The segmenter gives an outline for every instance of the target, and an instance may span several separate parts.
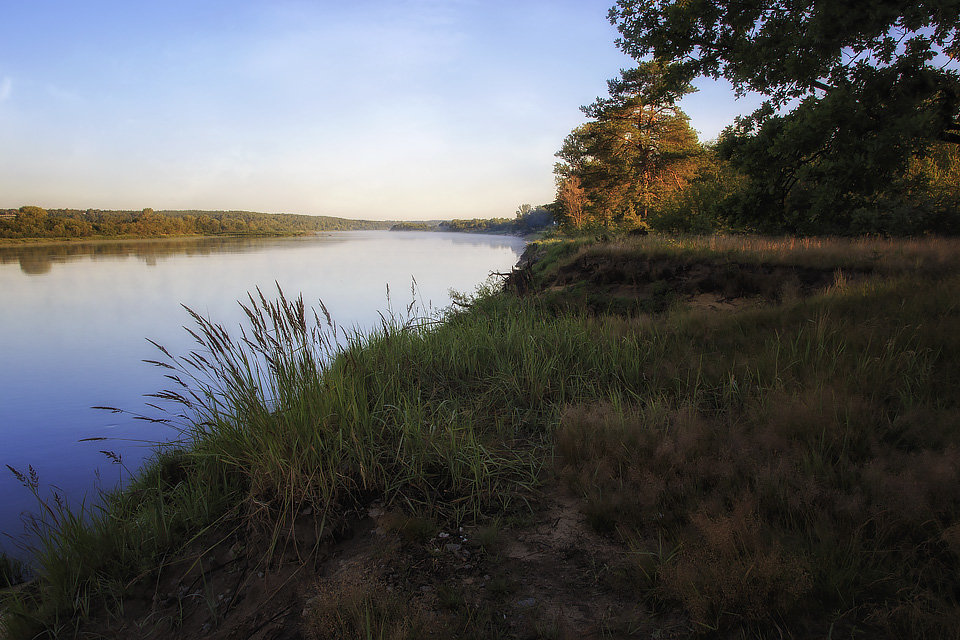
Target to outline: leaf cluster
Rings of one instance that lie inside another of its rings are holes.
[[[893,66],[916,69],[957,54],[960,2],[936,0],[907,3],[885,0],[879,2],[811,3],[794,0],[753,0],[731,3],[718,3],[705,0],[657,0],[651,1],[619,0],[608,16],[622,34],[616,43],[624,52],[638,59],[651,55],[659,59],[676,61],[678,73],[728,79],[741,91],[753,91],[769,95],[777,106],[813,92],[847,83],[852,74],[865,67],[881,68]],[[943,69],[944,77],[955,74]]]

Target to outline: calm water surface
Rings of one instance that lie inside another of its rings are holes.
[[[31,464],[39,473],[42,493],[55,485],[74,502],[92,493],[99,475],[103,486],[114,486],[125,472],[100,452],[105,449],[120,454],[126,467],[135,468],[152,452],[150,446],[137,441],[158,441],[176,437],[169,428],[98,410],[91,406],[110,406],[149,413],[142,395],[166,388],[160,371],[141,362],[159,355],[145,338],[152,338],[175,354],[185,353],[192,345],[182,326],[190,322],[181,303],[231,328],[239,324],[242,314],[237,302],[258,286],[271,298],[278,282],[289,298],[301,293],[308,305],[321,298],[340,326],[373,327],[387,307],[386,286],[390,287],[393,308],[402,309],[411,301],[411,278],[416,278],[419,302],[441,308],[449,304],[449,289],[471,293],[493,271],[507,271],[517,260],[524,244],[520,238],[461,234],[371,231],[292,238],[232,238],[91,243],[37,247],[0,247],[0,287],[6,300],[0,310],[0,464],[24,470]],[[0,465],[0,534],[17,535],[23,531],[20,513],[37,510],[35,500],[4,467]],[[0,539],[0,548],[16,553],[10,539]],[[88,437],[108,437],[107,441],[78,442]]]

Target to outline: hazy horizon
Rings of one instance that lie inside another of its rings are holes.
[[[570,130],[586,120],[578,108],[606,92],[606,81],[634,63],[615,48],[616,31],[605,18],[612,0],[481,2],[473,0],[367,0],[347,5],[328,2],[172,2],[150,5],[95,0],[78,6],[41,2],[8,6],[0,31],[7,45],[0,64],[0,183],[5,206],[124,210],[240,210],[378,220],[419,220],[510,216],[520,203],[543,204],[554,200],[553,156]],[[728,86],[710,82],[681,104],[704,139],[714,138],[737,114],[752,111],[755,101],[735,102]]]

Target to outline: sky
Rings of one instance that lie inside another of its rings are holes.
[[[163,0],[124,1],[11,0],[0,10],[0,209],[32,204],[49,208],[254,210],[377,219],[435,219],[512,216],[520,203],[543,204],[555,199],[554,155],[569,131],[586,120],[578,107],[606,94],[606,81],[634,62],[615,48],[616,30],[605,18],[612,0],[260,0]],[[680,103],[703,139],[713,139],[736,115],[754,110],[757,99],[735,100],[730,85],[702,80],[699,91]]]

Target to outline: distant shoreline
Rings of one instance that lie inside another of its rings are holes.
[[[473,235],[487,235],[522,238],[528,240],[538,237],[538,232],[525,233],[476,230],[455,230],[438,228],[428,229],[368,229],[311,231],[284,233],[245,233],[149,236],[135,236],[131,235],[115,236],[99,236],[52,238],[0,238],[0,249],[10,248],[115,243],[123,243],[162,242],[178,240],[193,240],[239,238],[286,238],[329,235],[327,234],[362,231],[415,231],[435,233],[451,233]]]
[[[334,231],[312,231],[310,232],[273,233],[235,233],[213,234],[194,234],[151,236],[137,236],[133,235],[72,237],[56,238],[0,238],[0,248],[26,246],[34,247],[43,246],[86,244],[93,244],[109,242],[160,242],[172,240],[228,238],[251,238],[292,237],[327,234]]]

